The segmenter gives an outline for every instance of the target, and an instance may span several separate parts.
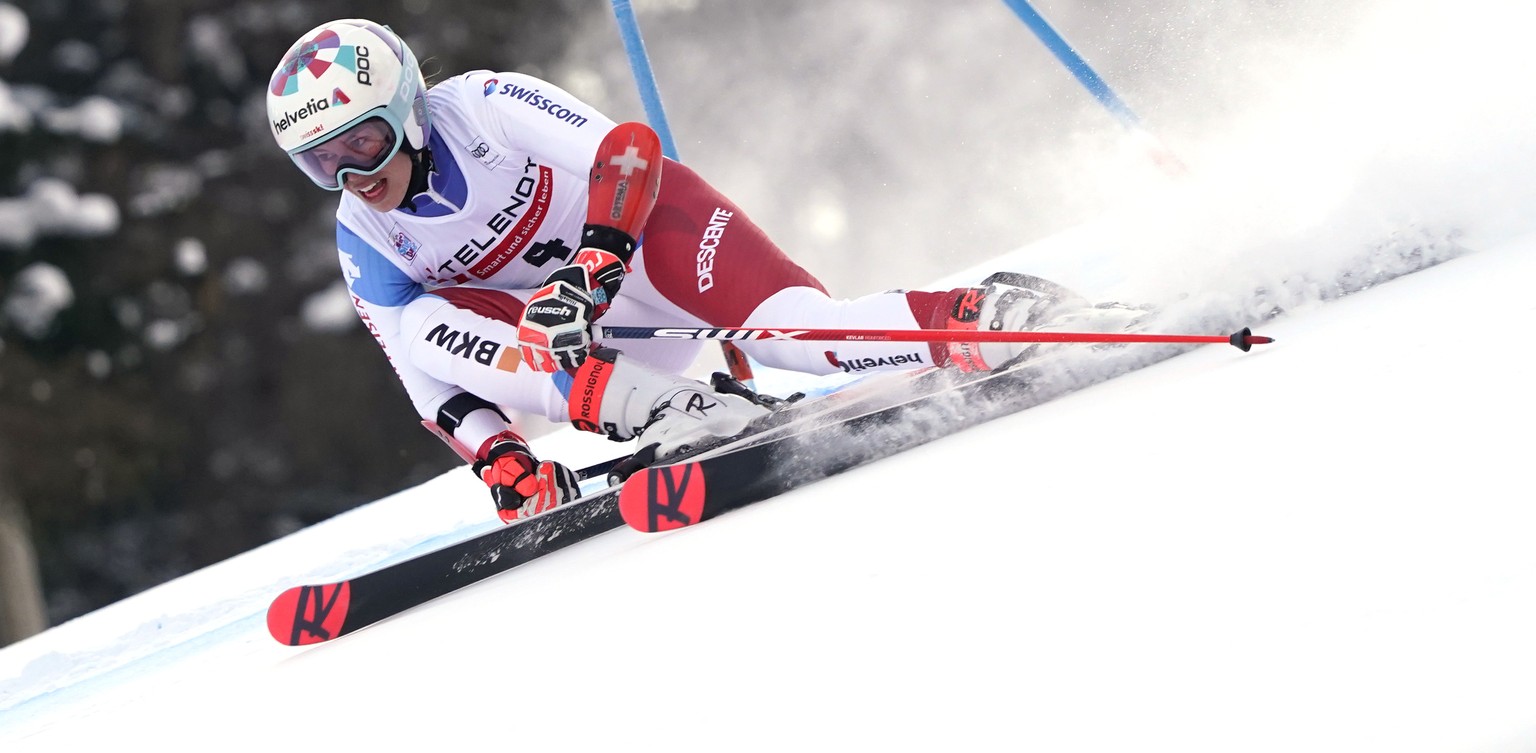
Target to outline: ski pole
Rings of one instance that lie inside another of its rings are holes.
[[[420,422],[426,428],[439,438],[467,463],[474,464],[478,459],[475,453],[429,418]],[[604,476],[622,461],[629,459],[630,455],[616,456],[573,471],[583,481]]]
[[[767,341],[882,341],[919,342],[996,342],[1115,343],[1228,343],[1246,352],[1254,345],[1273,343],[1273,338],[1254,334],[1246,327],[1230,335],[1158,334],[1014,331],[838,329],[780,328],[611,327],[599,327],[600,339],[702,340],[736,342]]]

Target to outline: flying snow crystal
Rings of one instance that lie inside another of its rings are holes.
[[[26,43],[29,35],[29,20],[23,11],[8,3],[0,3],[0,64],[9,64],[19,53]]]
[[[50,264],[38,262],[25,267],[13,281],[9,295],[0,310],[16,329],[25,336],[34,339],[39,339],[47,335],[57,315],[72,305],[74,298],[72,287],[63,271]]]

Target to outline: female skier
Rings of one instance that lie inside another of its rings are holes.
[[[660,457],[703,436],[735,434],[769,411],[765,400],[724,393],[679,375],[697,357],[703,341],[635,341],[622,352],[592,341],[592,323],[621,326],[1025,329],[1056,303],[1046,293],[996,285],[939,292],[887,292],[844,301],[829,297],[818,280],[788,258],[738,207],[686,166],[663,158],[655,133],[640,123],[617,124],[557,86],[522,74],[481,70],[464,73],[427,88],[414,54],[391,29],[365,19],[326,22],[300,38],[285,54],[270,80],[267,104],[272,136],[297,166],[321,188],[342,192],[336,215],[340,264],[360,317],[387,355],[423,421],[472,456],[472,468],[489,487],[501,519],[510,522],[560,505],[579,495],[576,476],[558,461],[540,461],[509,425],[502,407],[533,413],[620,441],[642,438]],[[800,341],[741,342],[743,350],[765,365],[817,374],[848,370],[905,369],[950,364],[965,370],[986,370],[1019,355],[1025,344],[836,343],[835,350]]]

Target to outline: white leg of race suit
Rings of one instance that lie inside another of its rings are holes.
[[[746,320],[744,327],[849,329],[920,329],[904,293],[877,293],[850,300],[833,299],[812,287],[791,287],[774,294],[762,303]],[[818,342],[813,341],[755,341],[740,343],[742,349],[766,366],[816,374],[827,374],[845,371],[907,370],[934,365],[929,345],[918,342],[863,341]]]
[[[551,375],[521,366],[517,348],[517,326],[458,307],[441,297],[425,295],[407,305],[401,315],[401,332],[406,344],[405,358],[435,379],[458,386],[482,398],[511,409],[544,417],[561,424],[571,419],[567,401]],[[638,367],[661,374],[682,373],[697,357],[705,343],[701,341],[614,341],[615,343]],[[620,297],[601,322],[610,326],[641,325],[675,321],[680,312],[659,311],[634,297]]]
[[[905,293],[878,293],[851,300],[836,300],[811,287],[792,286],[775,293],[756,308],[741,326],[880,329],[913,329],[919,327]],[[924,343],[775,341],[738,343],[752,358],[769,367],[821,375],[843,371],[843,364],[880,364],[863,370],[905,370],[934,365],[929,348]],[[601,323],[651,327],[666,326],[699,327],[729,325],[701,320],[665,298],[649,281],[643,252],[638,255],[617,302]],[[687,367],[667,364],[668,353],[683,348],[682,342],[694,343],[688,363],[699,353],[698,341],[614,341],[605,343],[659,369],[680,370]],[[637,304],[634,319],[613,317],[623,303]]]
[[[521,366],[517,346],[517,326],[454,306],[446,299],[426,294],[406,305],[401,314],[400,329],[407,345],[404,357],[433,378],[458,386],[486,400],[518,411],[547,417],[552,421],[567,421],[566,401],[549,375]]]

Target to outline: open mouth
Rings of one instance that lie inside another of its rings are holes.
[[[375,178],[364,184],[358,185],[353,188],[354,192],[361,198],[370,203],[375,202],[382,198],[385,192],[387,181],[382,178]]]

